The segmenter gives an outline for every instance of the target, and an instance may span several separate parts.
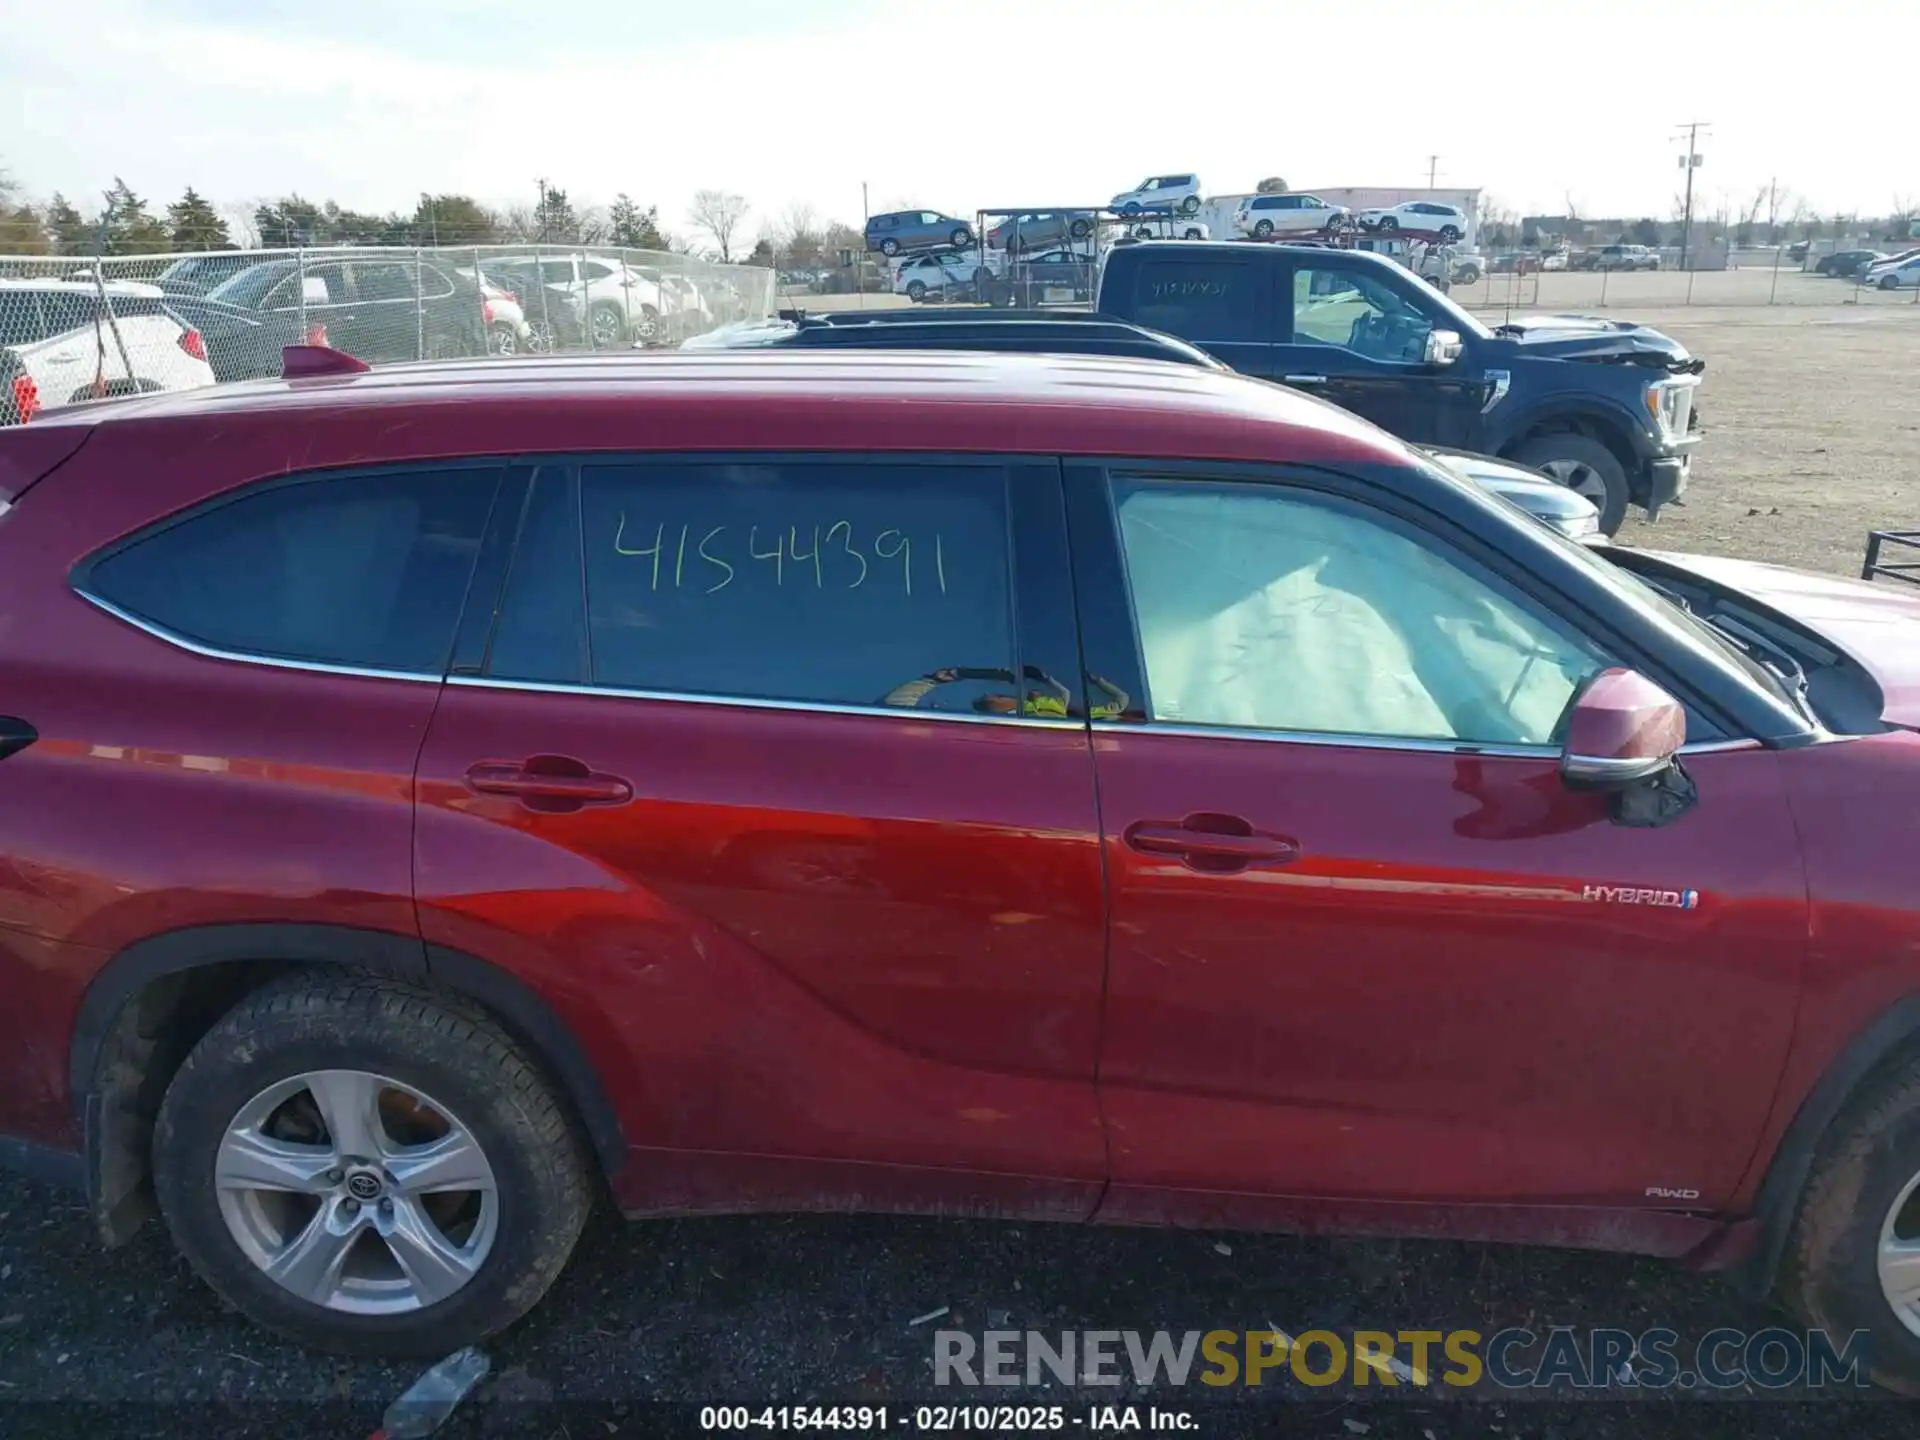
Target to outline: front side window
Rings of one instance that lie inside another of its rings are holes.
[[[1006,470],[995,465],[879,464],[812,460],[732,462],[652,460],[550,468],[541,474],[488,666],[500,679],[553,680],[665,694],[989,715],[1015,711]],[[561,674],[554,657],[576,654],[566,638],[584,604],[586,642]]]
[[[162,525],[96,559],[77,577],[80,588],[189,642],[245,655],[426,675],[442,674],[492,498],[497,472],[491,467],[319,477],[272,484]]]
[[[1557,744],[1563,714],[1582,684],[1607,663],[1595,648],[1499,584],[1390,519],[1343,502],[1269,486],[1127,477],[1114,485],[1119,525],[1154,721],[1359,737],[1528,746]]]
[[[1339,265],[1297,264],[1293,285],[1293,334],[1295,343],[1334,345],[1373,360],[1418,363],[1423,359],[1426,339],[1434,327],[1432,318],[1375,276]]]

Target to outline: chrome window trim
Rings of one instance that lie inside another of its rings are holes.
[[[626,699],[797,713],[880,717],[1006,727],[1085,730],[1085,721],[1069,717],[1050,718],[1037,716],[967,714],[872,705],[854,705],[621,688],[615,687],[461,675],[448,677],[447,685],[455,687]]]
[[[192,640],[124,609],[85,589],[74,585],[72,592],[109,615],[150,636],[181,650],[206,658],[256,666],[332,675],[441,685],[444,677],[437,674],[378,669],[225,650]]]
[[[1484,744],[1466,741],[1275,730],[1224,726],[1187,725],[1178,723],[1093,721],[1090,727],[1095,734],[1168,734],[1191,738],[1217,738],[1288,743],[1326,747],[1450,754],[1467,757],[1558,759],[1562,753],[1559,746]],[[1684,745],[1678,753],[1686,755],[1763,747],[1758,740],[1741,739]]]

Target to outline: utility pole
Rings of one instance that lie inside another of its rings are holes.
[[[547,239],[548,216],[547,203],[547,191],[548,185],[544,177],[539,177],[537,181],[540,196],[538,213],[540,232],[540,243],[545,243]]]
[[[1437,175],[1437,163],[1439,158],[1438,154],[1429,156],[1429,175],[1428,186],[1430,190],[1435,188]]]
[[[1683,207],[1683,228],[1680,261],[1681,270],[1686,270],[1689,250],[1693,200],[1693,173],[1703,162],[1697,148],[1697,137],[1701,131],[1711,130],[1710,122],[1681,122],[1685,133],[1672,136],[1674,140],[1686,139],[1687,151],[1679,157],[1679,165],[1686,171],[1685,196]]]

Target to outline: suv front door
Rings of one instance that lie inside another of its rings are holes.
[[[1106,940],[1092,763],[1082,704],[1056,462],[836,457],[586,457],[538,465],[507,529],[520,535],[498,611],[481,593],[421,756],[417,891],[426,942],[491,959],[546,991],[603,1076],[629,1146],[652,1152],[620,1180],[629,1208],[664,1208],[709,1185],[804,1208],[862,1194],[868,1204],[965,1203],[1085,1218],[1106,1172],[1093,1085]]]
[[[1279,277],[1282,342],[1272,348],[1276,378],[1347,408],[1405,440],[1472,449],[1478,439],[1487,383],[1465,354],[1447,365],[1428,364],[1423,356],[1429,334],[1452,325],[1448,317],[1431,303],[1431,292],[1407,271],[1360,263],[1336,251],[1296,255]]]
[[[1111,475],[1078,463],[1067,469],[1087,667],[1138,700],[1093,725],[1113,928],[1101,1063],[1102,1105],[1112,1131],[1115,1205],[1139,1189],[1191,1189],[1302,1197],[1660,1207],[1657,1190],[1707,1210],[1730,1195],[1761,1131],[1790,1035],[1807,936],[1803,868],[1774,754],[1756,746],[1687,755],[1701,802],[1671,825],[1632,829],[1612,822],[1605,797],[1568,790],[1558,774],[1558,717],[1583,680],[1621,658],[1459,549],[1468,537],[1425,532],[1357,485],[1223,467],[1144,467]],[[1687,896],[1665,907],[1617,900],[1636,886]]]

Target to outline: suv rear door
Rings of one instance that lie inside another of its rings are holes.
[[[1156,246],[1146,244],[1119,273],[1129,293],[1109,297],[1102,288],[1101,306],[1132,322],[1189,340],[1236,370],[1261,378],[1275,378],[1273,340],[1284,317],[1277,313],[1271,277],[1284,273],[1263,246]]]
[[[427,943],[492,959],[545,993],[601,1073],[630,1145],[651,1152],[615,1183],[628,1208],[669,1208],[716,1185],[784,1204],[925,1203],[928,1197],[1084,1217],[1106,1172],[1093,1081],[1106,938],[1091,757],[1082,708],[1057,463],[1024,459],[837,456],[599,456],[545,460],[518,473],[527,499],[500,605],[477,603],[419,761],[418,900]]]

